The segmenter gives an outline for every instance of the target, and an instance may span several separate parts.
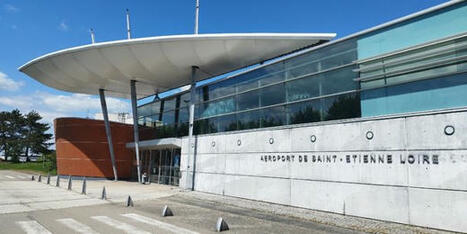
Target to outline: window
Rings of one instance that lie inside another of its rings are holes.
[[[228,131],[232,131],[237,129],[237,123],[236,114],[230,114],[232,115],[221,116],[216,118],[217,124],[217,130],[220,132]]]
[[[244,110],[246,110],[259,107],[259,93],[257,90],[253,90],[255,91],[252,91],[244,93],[237,95],[237,99],[238,109],[239,111]]]
[[[243,129],[249,129],[261,127],[260,126],[261,111],[259,110],[255,110],[257,111],[251,111],[240,113],[237,114],[238,129],[240,130]]]
[[[261,101],[261,106],[267,106],[282,103],[286,102],[285,101],[285,87],[283,83],[279,84],[270,86],[260,89],[261,98],[260,103]]]
[[[289,81],[286,83],[287,95],[287,99],[289,102],[294,101],[310,98],[320,96],[320,90],[321,76],[319,75],[314,75],[316,76],[311,76],[300,79]]]
[[[162,114],[162,121],[163,125],[169,125],[175,123],[175,111],[171,110],[173,111],[167,111]]]
[[[321,108],[320,104],[321,100],[310,100],[312,101],[307,101],[291,104],[287,106],[288,120],[289,124],[298,124],[303,123],[316,122],[321,120]]]
[[[324,107],[323,112],[326,120],[330,120],[345,119],[352,118],[361,117],[360,97],[357,92],[352,94],[348,94],[330,97],[324,99]]]
[[[268,127],[285,125],[286,123],[286,116],[285,107],[283,106],[279,106],[277,107],[267,108],[262,110],[260,122],[260,126],[263,127]]]
[[[198,117],[203,118],[217,115],[232,112],[234,112],[236,108],[235,102],[235,98],[234,97],[231,97],[227,98],[210,102],[201,104],[198,106],[200,115]]]

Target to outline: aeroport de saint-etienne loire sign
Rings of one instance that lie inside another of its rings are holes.
[[[429,152],[421,153],[412,153],[408,152],[392,153],[375,153],[361,152],[345,153],[341,152],[339,153],[290,153],[264,154],[260,155],[261,162],[268,163],[280,162],[307,164],[339,163],[350,164],[415,164],[436,165],[440,164],[440,154],[428,153]]]

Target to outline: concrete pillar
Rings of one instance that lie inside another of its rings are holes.
[[[194,124],[195,98],[196,82],[195,80],[196,70],[199,67],[193,66],[192,65],[191,82],[190,93],[189,114],[189,140],[188,157],[189,159],[192,155],[193,156],[192,177],[192,181],[191,190],[193,190],[194,192],[195,180],[196,159],[196,155],[194,151],[194,147],[192,147],[193,143],[193,130]]]
[[[111,130],[109,121],[108,116],[107,106],[106,104],[104,91],[103,89],[99,89],[99,93],[101,105],[101,107],[104,119],[104,123],[106,132],[109,149],[111,160],[114,176],[114,180],[117,181],[118,179],[116,166],[115,159],[114,149],[112,139]]]
[[[133,119],[134,141],[136,157],[137,165],[137,170],[138,182],[141,183],[141,173],[140,167],[139,146],[139,131],[138,126],[137,107],[137,103],[136,86],[136,82],[135,80],[131,80],[131,99],[132,109]]]

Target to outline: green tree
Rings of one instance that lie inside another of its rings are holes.
[[[24,116],[24,127],[23,131],[24,139],[23,143],[25,152],[25,156],[28,157],[30,152],[34,154],[49,154],[49,147],[52,143],[48,142],[52,139],[52,134],[45,133],[50,129],[48,124],[38,122],[43,119],[36,111],[32,111]]]
[[[48,147],[52,144],[48,142],[53,138],[51,134],[46,133],[50,128],[48,124],[41,123],[39,122],[42,118],[37,112],[33,111],[25,115],[21,114],[19,110],[15,109],[10,112],[5,112],[7,111],[0,112],[0,151],[4,153],[5,159],[11,158],[13,162],[18,162],[21,155],[28,157],[29,153],[40,154],[46,154],[49,152]]]
[[[22,142],[24,135],[23,126],[24,128],[24,117],[17,108],[10,112],[6,112],[6,117],[3,124],[5,127],[3,135],[4,137],[4,151],[5,157],[7,160],[10,156],[14,162],[18,162],[20,156],[22,152]]]

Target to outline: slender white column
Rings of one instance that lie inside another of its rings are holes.
[[[127,39],[131,39],[131,31],[130,18],[129,11],[130,10],[126,9],[126,15],[127,31]]]
[[[199,18],[199,0],[196,0],[195,16],[195,25],[194,34],[198,34],[198,30]]]
[[[109,123],[107,107],[105,97],[104,91],[103,89],[99,89],[99,93],[101,105],[101,107],[104,119],[104,123],[106,132],[109,149],[111,160],[114,176],[114,180],[116,181],[118,180],[116,167],[114,150],[111,132],[110,123]]]
[[[137,108],[136,87],[136,82],[135,80],[131,80],[131,99],[132,109],[133,119],[134,141],[136,157],[137,165],[137,170],[138,182],[142,183],[141,182],[141,172],[140,167],[139,146],[139,132],[138,125]]]
[[[192,154],[193,157],[192,176],[192,184],[191,188],[194,192],[195,181],[196,159],[196,153],[194,152],[193,135],[194,120],[195,102],[195,98],[196,80],[195,82],[196,69],[198,69],[198,67],[194,66],[192,66],[192,72],[190,92],[189,114],[189,139],[188,158],[190,158]]]

